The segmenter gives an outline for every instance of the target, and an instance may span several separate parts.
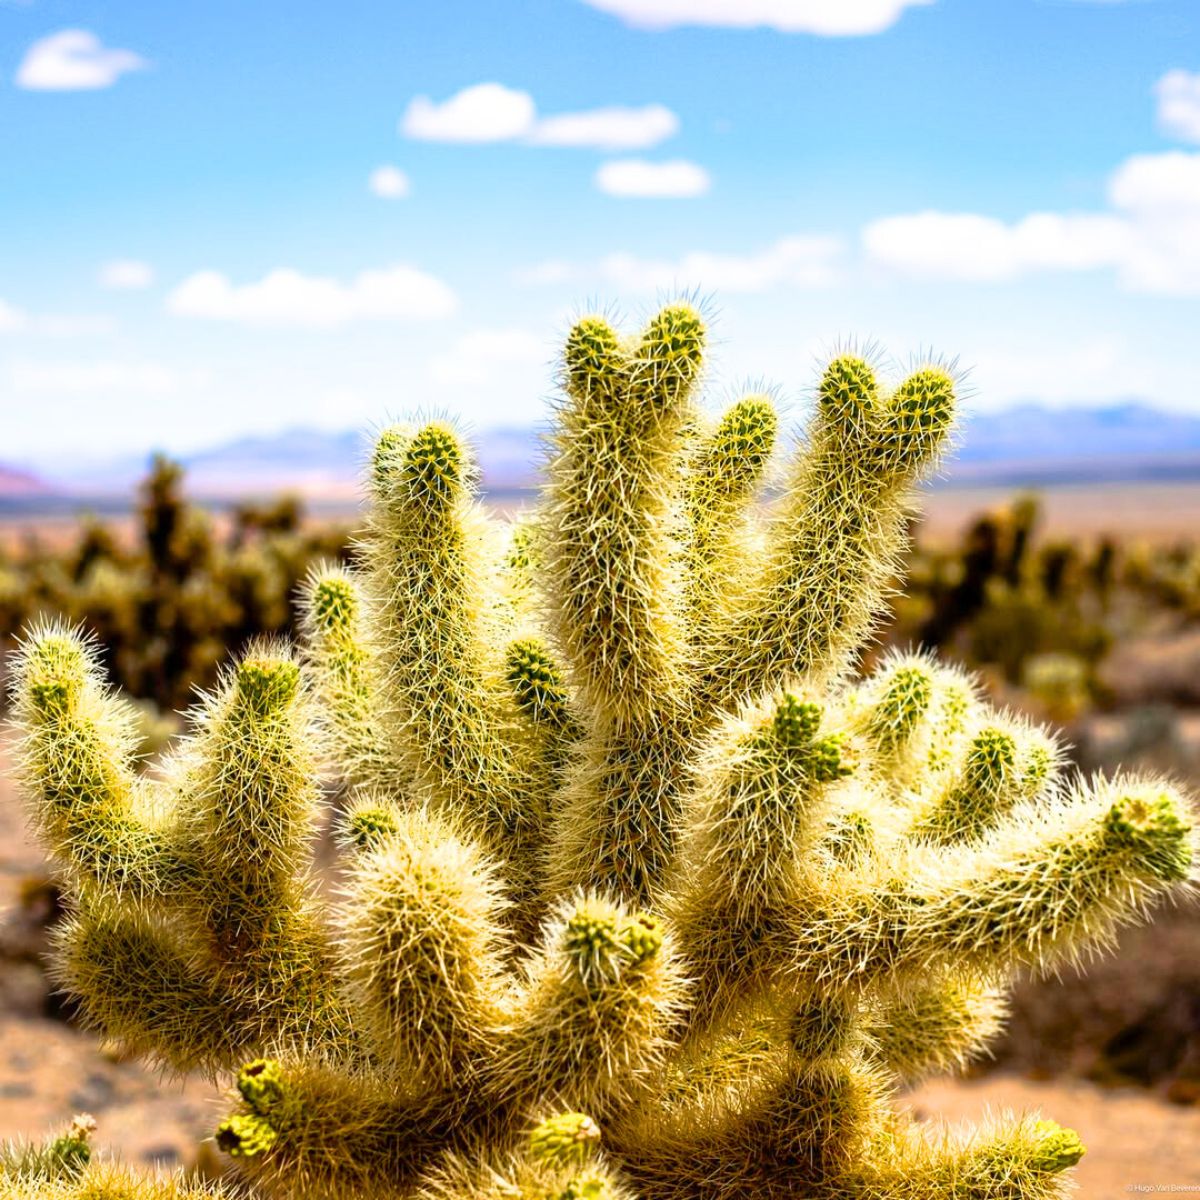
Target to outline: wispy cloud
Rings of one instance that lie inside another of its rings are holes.
[[[606,151],[647,149],[676,134],[681,126],[677,115],[659,103],[639,107],[611,106],[539,117],[535,101],[530,94],[492,81],[464,88],[440,103],[425,95],[413,98],[399,122],[403,135],[420,140],[467,143],[518,141],[535,146],[588,148]]]
[[[592,7],[616,16],[633,26],[650,29],[664,29],[687,25],[743,28],[768,27],[782,32],[837,36],[862,35],[880,33],[894,25],[907,8],[931,4],[934,0],[583,0]]]
[[[1131,156],[1114,171],[1108,185],[1110,211],[1101,213],[1036,213],[1010,224],[981,214],[929,211],[883,218],[867,225],[861,234],[867,260],[906,276],[982,282],[1013,280],[1040,271],[1079,271],[1114,268],[1123,287],[1131,291],[1169,295],[1200,295],[1200,153],[1174,152]]]
[[[439,278],[406,264],[362,272],[346,282],[331,278],[305,275],[291,268],[278,268],[255,282],[236,285],[220,271],[205,270],[194,273],[174,288],[167,298],[167,310],[180,316],[264,326],[330,328],[360,321],[393,321],[439,319],[451,315],[458,306],[453,290]]]
[[[434,382],[448,386],[484,387],[495,380],[497,371],[526,368],[532,370],[542,368],[550,356],[544,340],[522,329],[484,329],[470,332],[459,338],[449,352],[435,357],[429,363],[429,375]]]
[[[700,165],[684,160],[674,160],[655,162],[642,159],[621,159],[603,163],[595,174],[594,181],[599,190],[611,196],[623,198],[691,198],[705,194],[711,186],[710,174]]]
[[[1158,104],[1158,122],[1164,132],[1185,141],[1200,142],[1200,75],[1180,69],[1167,72],[1155,85],[1155,92]]]
[[[383,165],[372,171],[368,178],[368,188],[376,196],[386,199],[400,199],[408,196],[411,191],[411,182],[407,174],[393,165]]]
[[[115,318],[105,314],[32,314],[0,297],[0,335],[21,335],[35,337],[68,338],[93,336],[111,333],[117,326]]]
[[[674,112],[659,103],[641,107],[612,106],[545,117],[536,122],[527,138],[534,145],[592,148],[613,151],[651,148],[679,132],[680,121]]]
[[[823,288],[837,281],[845,247],[839,238],[820,235],[795,235],[785,237],[762,249],[744,255],[695,250],[675,259],[652,259],[625,252],[608,255],[592,264],[574,264],[561,260],[550,260],[516,273],[516,282],[529,286],[598,281],[631,291],[659,291],[695,288],[730,293],[756,293],[778,287]]]
[[[19,361],[10,364],[7,370],[8,380],[14,391],[25,394],[80,394],[110,393],[152,395],[164,395],[176,392],[182,380],[174,369],[157,363],[108,361],[86,362],[53,362]]]
[[[139,260],[122,259],[110,261],[102,265],[98,274],[98,281],[101,287],[112,290],[138,290],[150,287],[154,283],[155,274],[151,265]]]
[[[61,91],[103,89],[111,86],[124,74],[145,68],[148,64],[141,56],[131,50],[106,48],[94,33],[81,29],[66,29],[40,39],[29,48],[17,70],[15,82],[18,87],[33,90]]]

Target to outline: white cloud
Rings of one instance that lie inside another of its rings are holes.
[[[7,333],[20,332],[28,326],[29,319],[26,313],[13,305],[0,298],[0,334]]]
[[[154,270],[149,264],[136,260],[113,260],[102,265],[98,277],[101,287],[117,290],[134,290],[147,288],[154,283]]]
[[[389,199],[403,198],[409,195],[411,190],[411,183],[407,174],[395,166],[385,165],[377,168],[371,172],[368,181],[369,190],[378,197]]]
[[[1200,295],[1200,154],[1177,151],[1162,154],[1132,156],[1110,178],[1109,193],[1112,205],[1123,213],[1131,230],[1131,247],[1121,265],[1123,281],[1131,290],[1172,295]]]
[[[550,357],[545,342],[531,333],[518,329],[475,330],[461,337],[447,354],[437,356],[429,362],[429,376],[437,383],[448,386],[486,386],[494,382],[498,372],[504,373],[513,368],[542,368]]]
[[[638,107],[612,106],[540,117],[531,94],[491,82],[468,86],[439,104],[425,95],[413,98],[401,119],[401,132],[411,138],[446,142],[479,143],[518,141],[537,146],[590,148],[608,151],[647,149],[676,134],[681,126],[677,115],[660,103]]]
[[[64,338],[84,337],[111,333],[116,327],[116,321],[112,316],[103,314],[31,314],[0,298],[0,334],[22,334],[37,337]]]
[[[535,264],[530,267],[517,269],[513,274],[513,282],[525,286],[539,286],[560,284],[568,282],[575,276],[576,270],[571,262],[561,259],[552,259]]]
[[[661,29],[686,25],[746,28],[769,27],[781,32],[841,36],[879,33],[893,25],[907,8],[930,4],[934,0],[584,0],[593,7],[616,16],[635,27]]]
[[[697,164],[684,160],[654,162],[642,159],[620,159],[603,163],[594,176],[595,185],[606,194],[624,198],[686,198],[698,196],[708,192],[711,182],[708,172]]]
[[[141,56],[129,50],[105,48],[95,34],[81,29],[66,29],[38,40],[27,51],[14,78],[18,87],[35,90],[90,90],[110,87],[125,73],[146,68],[148,64]]]
[[[197,271],[177,286],[167,298],[167,309],[177,315],[277,327],[333,327],[356,321],[386,321],[443,318],[456,311],[457,298],[447,283],[414,267],[402,264],[387,268],[363,271],[347,283],[328,277],[307,276],[291,268],[274,269],[259,281],[235,286],[226,275],[214,270]]]
[[[166,395],[178,390],[181,381],[175,371],[159,364],[99,361],[78,363],[17,362],[8,367],[9,383],[15,391],[30,394],[60,393],[79,394],[112,393],[151,395]]]
[[[536,117],[536,107],[530,94],[493,82],[488,82],[467,87],[443,102],[437,103],[427,96],[417,96],[409,104],[401,120],[401,131],[408,137],[423,140],[474,143],[505,141],[522,136],[532,130]]]
[[[1010,224],[981,214],[928,212],[887,217],[868,224],[861,234],[867,260],[907,276],[985,282],[1011,280],[1038,271],[1075,271],[1114,267],[1122,286],[1132,291],[1169,295],[1200,295],[1200,153],[1172,152],[1131,156],[1110,177],[1108,187],[1109,211],[1100,213],[1036,213]]]
[[[817,235],[786,236],[759,251],[743,255],[694,250],[676,259],[648,259],[629,253],[613,253],[592,264],[573,264],[564,260],[549,260],[514,273],[515,283],[532,286],[599,280],[624,290],[661,292],[693,288],[732,293],[763,292],[775,287],[822,288],[837,282],[845,247],[839,238]]]
[[[1158,103],[1158,121],[1164,131],[1185,141],[1200,142],[1200,74],[1192,74],[1179,68],[1168,72],[1157,81],[1155,91]]]
[[[818,236],[794,236],[783,238],[760,252],[746,255],[723,254],[701,251],[687,253],[677,260],[647,260],[628,254],[613,254],[600,261],[599,272],[608,283],[632,290],[660,291],[695,286],[720,292],[761,292],[777,286],[812,288],[827,286],[835,281],[837,263],[842,247],[838,239]]]
[[[546,146],[587,147],[610,151],[648,149],[679,132],[680,122],[676,114],[663,105],[653,104],[642,107],[609,106],[585,111],[547,116],[536,122],[527,138],[532,144]]]
[[[983,343],[964,356],[971,364],[971,381],[978,408],[992,409],[1030,398],[1054,404],[1094,403],[1097,397],[1128,395],[1145,396],[1154,383],[1154,372],[1132,352],[1126,341],[1118,336],[1097,337],[1081,342],[1063,344],[1052,337],[1048,345],[1021,340],[1001,346]]]
[[[1105,215],[1040,213],[1029,216],[1013,225],[978,214],[927,212],[882,218],[867,225],[861,236],[867,259],[910,276],[971,281],[1003,281],[1040,269],[1082,270],[1118,264],[1127,252],[1129,232],[1123,220]]]

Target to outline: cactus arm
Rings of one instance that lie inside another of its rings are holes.
[[[1117,778],[1082,787],[1051,806],[1023,806],[981,843],[950,848],[922,847],[885,865],[874,883],[834,881],[812,910],[795,914],[795,969],[849,985],[956,963],[985,975],[1001,974],[1018,965],[1045,971],[1110,944],[1116,929],[1140,918],[1149,905],[1194,880],[1197,846],[1188,803],[1166,784]]]
[[[528,796],[506,731],[515,714],[491,635],[487,591],[494,574],[497,531],[471,498],[476,472],[463,441],[450,427],[435,421],[416,431],[397,426],[384,431],[376,446],[372,474],[376,503],[363,546],[370,599],[378,614],[378,666],[393,698],[389,720],[396,759],[412,774],[418,791],[449,811],[464,813],[481,836],[497,849],[508,849],[526,826],[536,827],[536,815],[527,811]]]
[[[102,681],[93,648],[81,635],[58,624],[36,628],[23,644],[14,664],[12,692],[14,724],[20,736],[16,749],[17,770],[25,792],[33,803],[35,824],[51,852],[81,883],[95,887],[111,898],[139,902],[165,893],[180,866],[171,852],[169,830],[160,817],[150,788],[139,779],[133,767],[134,717],[128,705],[114,696]]]
[[[245,1063],[237,1078],[238,1097],[236,1110],[216,1127],[215,1143],[238,1163],[240,1172],[256,1186],[255,1194],[288,1196],[291,1200],[315,1200],[319,1198],[408,1194],[429,1161],[444,1147],[455,1117],[463,1113],[392,1078],[361,1067],[334,1066],[314,1059],[284,1064],[268,1058]]]
[[[233,1002],[206,966],[201,948],[136,914],[124,914],[92,904],[68,920],[57,933],[54,976],[63,989],[80,999],[84,1022],[137,1051],[155,1058],[180,1072],[196,1069],[212,1070],[229,1067],[248,1048],[254,1016]]]
[[[493,1050],[505,1015],[505,991],[501,955],[505,939],[498,919],[505,906],[494,864],[443,820],[424,809],[402,815],[393,831],[382,832],[355,858],[337,923],[353,1010],[377,1057],[435,1089],[462,1089]]]
[[[699,313],[683,303],[669,306],[650,322],[637,343],[627,350],[604,320],[589,317],[576,324],[568,339],[564,367],[566,396],[550,469],[543,525],[550,624],[563,651],[572,692],[589,717],[579,761],[560,801],[563,817],[555,831],[550,864],[550,896],[564,897],[577,888],[611,889],[631,904],[649,902],[669,862],[689,740],[685,635],[679,608],[682,595],[677,572],[682,530],[678,477],[689,437],[692,391],[697,381],[706,334]]]
[[[792,675],[834,679],[844,672],[876,620],[905,541],[904,523],[909,485],[934,461],[948,433],[954,406],[954,381],[946,370],[931,366],[915,371],[889,396],[881,393],[872,368],[863,360],[847,355],[833,361],[821,381],[806,454],[801,457],[768,531],[766,563],[742,604],[729,615],[707,667],[704,691],[719,706],[729,706]]]
[[[748,563],[745,544],[753,535],[754,523],[749,507],[764,476],[776,440],[778,417],[771,397],[763,394],[749,394],[736,401],[701,439],[691,455],[687,477],[686,508],[689,528],[687,593],[683,603],[692,642],[702,648],[713,635],[714,626],[744,578]]]
[[[179,796],[179,839],[188,853],[187,903],[207,931],[217,956],[232,961],[258,953],[275,942],[279,923],[304,893],[303,871],[318,815],[314,715],[298,663],[283,651],[266,645],[252,649],[194,714],[194,733],[169,769]]]
[[[252,998],[257,1028],[251,1043],[276,1035],[320,1038],[344,1036],[344,1019],[326,939],[315,914],[308,862],[319,815],[318,739],[311,695],[298,662],[284,649],[265,643],[252,646],[194,716],[194,732],[169,767],[168,783],[178,794],[177,836],[186,867],[177,903],[201,934],[220,981],[235,1007]]]
[[[323,564],[311,570],[302,590],[302,619],[306,656],[323,710],[332,729],[336,760],[347,785],[400,789],[401,782],[389,752],[376,699],[379,693],[374,682],[362,591],[354,577],[341,567]]]
[[[785,914],[802,903],[812,883],[816,847],[824,838],[835,804],[831,786],[853,773],[853,753],[843,734],[830,728],[822,705],[799,687],[778,692],[730,719],[714,735],[696,770],[696,787],[686,800],[678,869],[667,904],[702,1005],[722,1006],[764,973],[780,964]]]
[[[530,1101],[540,1095],[554,1095],[562,1104],[594,1114],[600,1122],[646,1087],[669,1049],[672,1027],[681,1014],[686,993],[670,939],[659,920],[644,914],[631,914],[604,899],[584,898],[547,923],[542,950],[532,964],[485,1087],[506,1099]]]
[[[611,720],[645,718],[682,699],[684,638],[678,608],[680,597],[672,568],[678,534],[678,472],[687,441],[690,394],[700,367],[706,331],[698,314],[685,304],[665,308],[648,326],[637,345],[627,352],[608,323],[594,316],[579,321],[568,336],[564,366],[566,398],[552,448],[545,525],[547,589],[555,633],[567,656],[573,685],[582,702]]]
[[[1003,990],[955,972],[949,971],[882,998],[867,1025],[867,1035],[880,1059],[908,1086],[932,1075],[955,1071],[982,1054],[1001,1030],[1008,1011]]]
[[[871,1159],[872,1168],[851,1178],[849,1193],[865,1200],[1064,1200],[1075,1192],[1067,1170],[1082,1158],[1085,1149],[1077,1134],[1052,1122],[1028,1116],[1021,1118],[999,1118],[972,1132],[931,1133],[915,1126],[878,1147]]]
[[[910,830],[911,835],[945,846],[986,836],[1018,803],[1034,798],[1058,775],[1061,752],[1052,739],[1013,718],[985,721],[966,742],[960,766],[946,778],[921,807]]]

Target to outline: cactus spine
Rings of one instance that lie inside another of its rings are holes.
[[[240,1070],[236,1107],[216,1135],[250,1182],[269,1196],[565,1200],[1044,1200],[1065,1195],[1082,1146],[1071,1131],[1029,1115],[965,1135],[926,1128],[891,1108],[899,1083],[957,1066],[984,1048],[1003,1020],[1005,983],[1018,965],[1044,970],[1093,951],[1159,898],[1195,884],[1191,803],[1166,780],[1063,781],[1054,739],[984,704],[969,679],[921,654],[890,657],[866,680],[850,677],[904,543],[910,486],[937,461],[953,421],[953,372],[927,363],[890,388],[863,358],[843,353],[823,372],[807,441],[773,502],[759,504],[778,424],[769,396],[747,395],[711,424],[698,407],[707,332],[698,311],[676,302],[627,338],[600,316],[581,319],[568,336],[543,504],[508,532],[475,502],[470,449],[446,423],[384,430],[368,473],[374,503],[356,570],[322,569],[309,578],[306,666],[273,644],[247,654],[209,701],[161,784],[141,781],[129,766],[126,711],[100,682],[89,646],[60,626],[30,632],[14,672],[23,779],[42,832],[70,884],[77,912],[63,939],[60,973],[91,1021],[170,1065]],[[306,844],[316,825],[319,733],[349,791],[340,819],[342,898],[324,905],[308,876]]]

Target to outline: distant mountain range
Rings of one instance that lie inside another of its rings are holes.
[[[944,473],[950,484],[1036,486],[1059,483],[1146,480],[1200,480],[1200,417],[1166,412],[1135,401],[1105,407],[1056,409],[1032,403],[999,413],[975,413],[960,428],[956,450]],[[357,496],[358,478],[369,440],[367,433],[294,429],[272,436],[239,439],[184,457],[190,490],[195,496],[217,500],[295,490],[317,503],[348,504]],[[69,479],[54,478],[48,469],[44,478],[0,466],[0,502],[22,507],[41,503],[123,498],[145,469],[145,460],[128,458],[92,464]],[[535,487],[542,454],[537,430],[530,426],[488,430],[477,438],[484,487],[492,493],[511,493]]]

